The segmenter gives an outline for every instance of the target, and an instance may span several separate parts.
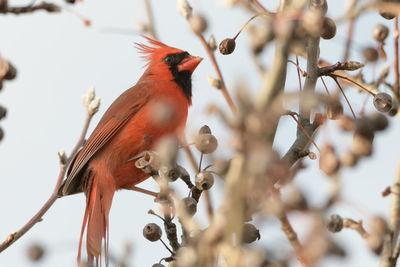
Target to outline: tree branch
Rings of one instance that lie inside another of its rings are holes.
[[[61,8],[57,5],[52,3],[42,2],[39,4],[35,5],[31,5],[20,7],[11,7],[5,6],[5,8],[1,9],[0,8],[0,13],[12,13],[17,15],[21,14],[32,13],[39,10],[43,10],[48,12],[51,13],[56,12],[60,12]]]
[[[42,207],[27,223],[14,233],[9,234],[4,242],[0,244],[0,253],[6,249],[16,241],[33,227],[37,223],[41,221],[44,214],[45,214],[58,198],[58,191],[61,185],[69,164],[71,162],[78,150],[82,146],[85,137],[92,117],[93,117],[94,113],[87,112],[85,122],[79,138],[70,155],[64,163],[61,159],[60,169],[57,181],[52,194],[46,202]]]

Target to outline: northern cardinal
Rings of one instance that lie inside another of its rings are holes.
[[[84,231],[87,226],[87,240],[86,240],[88,259],[91,263],[95,258],[97,263],[101,260],[102,246],[102,239],[104,241],[106,264],[108,263],[109,213],[115,191],[121,189],[129,189],[148,178],[147,174],[136,168],[134,163],[131,159],[142,151],[151,149],[164,135],[181,135],[186,122],[188,109],[191,104],[192,89],[191,82],[191,75],[203,58],[192,56],[187,52],[168,46],[158,41],[145,37],[151,45],[136,44],[142,54],[147,61],[147,68],[135,86],[127,90],[116,99],[108,109],[85,144],[73,160],[68,170],[66,179],[60,188],[59,195],[63,196],[83,192],[86,196],[86,204],[79,244],[78,263],[80,262],[82,242]],[[160,121],[155,114],[160,106],[167,107],[170,115],[168,121]]]

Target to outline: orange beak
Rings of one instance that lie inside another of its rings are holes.
[[[179,72],[184,71],[189,71],[191,75],[193,72],[203,59],[203,58],[190,55],[184,59],[183,60],[178,66],[178,70]]]

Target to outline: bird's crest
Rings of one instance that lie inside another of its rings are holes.
[[[142,55],[142,58],[146,61],[146,65],[144,66],[148,66],[153,59],[154,59],[156,55],[161,55],[165,54],[172,52],[179,51],[181,50],[168,46],[161,42],[153,39],[149,37],[142,35],[142,37],[146,39],[149,43],[151,45],[147,45],[139,43],[135,43],[136,48],[137,48]]]

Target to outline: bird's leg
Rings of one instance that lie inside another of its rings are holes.
[[[159,193],[158,193],[144,189],[136,186],[133,186],[129,188],[131,190],[143,193],[148,195],[153,196],[157,198],[159,195]]]

